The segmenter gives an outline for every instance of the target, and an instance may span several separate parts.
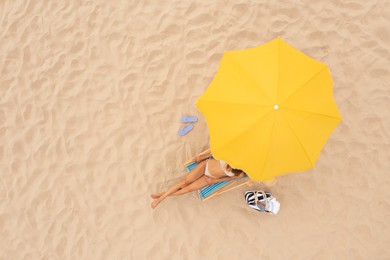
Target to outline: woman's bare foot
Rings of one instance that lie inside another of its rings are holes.
[[[159,193],[155,193],[150,195],[152,197],[150,198],[156,199],[160,197],[163,193],[163,192]]]
[[[161,201],[160,199],[157,199],[153,200],[153,202],[151,204],[152,209],[155,209]]]

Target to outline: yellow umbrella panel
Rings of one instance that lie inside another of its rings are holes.
[[[226,52],[223,56],[220,66],[215,77],[205,92],[198,99],[196,105],[206,118],[210,134],[210,146],[214,157],[227,161],[232,167],[244,170],[251,178],[258,181],[272,179],[276,176],[287,173],[301,171],[313,167],[322,149],[333,130],[342,119],[334,101],[332,93],[332,82],[329,70],[327,66],[305,55],[292,47],[279,38],[257,47],[244,50]]]

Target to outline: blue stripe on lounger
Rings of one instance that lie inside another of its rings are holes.
[[[224,186],[230,182],[232,181],[222,181],[224,182],[219,182],[205,187],[197,191],[202,199],[206,198],[207,197],[213,193],[218,189]]]
[[[185,167],[187,172],[191,171],[193,169],[197,166],[198,163],[196,162],[194,162],[190,164]]]

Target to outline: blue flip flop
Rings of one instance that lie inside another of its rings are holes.
[[[191,124],[187,125],[178,131],[178,133],[181,137],[182,136],[186,134],[194,128],[195,127]]]
[[[198,118],[194,116],[183,116],[180,121],[183,123],[197,122],[198,120]]]

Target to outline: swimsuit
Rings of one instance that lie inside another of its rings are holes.
[[[231,177],[235,176],[235,174],[231,172],[225,170],[225,165],[226,167],[227,163],[221,160],[220,159],[220,164],[221,168],[227,176]],[[206,163],[205,171],[204,174],[209,177],[214,178],[218,178],[214,176],[209,172],[208,167],[208,161],[211,159],[208,159]]]

